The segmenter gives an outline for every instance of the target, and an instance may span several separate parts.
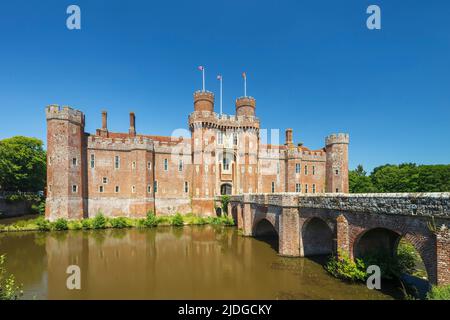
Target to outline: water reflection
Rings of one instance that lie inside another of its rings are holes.
[[[318,260],[279,257],[269,243],[250,238],[238,236],[235,228],[215,228],[211,226],[194,227],[114,230],[0,234],[0,251],[7,253],[9,269],[24,286],[26,298],[51,299],[386,299],[391,298],[379,292],[369,290],[362,285],[352,285],[341,282],[327,275]],[[66,285],[66,267],[73,264],[81,266],[81,290],[67,290]]]

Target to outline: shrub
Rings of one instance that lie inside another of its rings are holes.
[[[5,259],[5,255],[1,255],[0,258],[0,300],[16,300],[23,294],[21,290],[20,286],[16,285],[15,281],[15,277],[12,275],[8,275],[5,266],[4,268]]]
[[[447,286],[433,286],[432,288],[427,294],[426,298],[429,300],[450,300],[450,285],[445,285]]]
[[[228,214],[228,204],[230,200],[230,196],[228,195],[222,195],[221,200],[222,212],[226,214]]]
[[[82,229],[83,229],[87,230],[92,228],[92,220],[90,219],[85,219],[81,220]]]
[[[183,218],[181,214],[179,213],[177,213],[172,219],[172,223],[170,223],[174,226],[183,226],[184,224]]]
[[[364,281],[366,278],[366,268],[364,262],[360,259],[356,259],[356,261],[351,260],[347,253],[340,251],[339,250],[338,257],[334,256],[330,258],[324,268],[334,276],[341,279],[349,281]]]
[[[51,223],[43,217],[40,217],[36,219],[35,222],[38,227],[38,230],[43,231],[49,231],[51,228]]]
[[[74,221],[70,221],[68,224],[68,229],[73,230],[79,230],[83,228],[83,225],[81,221],[80,220],[76,220]]]
[[[143,222],[145,227],[153,227],[157,226],[159,222],[157,217],[156,216],[153,212],[149,211],[146,218]]]
[[[92,228],[95,229],[102,229],[106,228],[107,219],[105,217],[102,213],[98,213],[94,218],[92,221]]]
[[[67,220],[63,218],[58,218],[53,225],[53,227],[54,229],[59,231],[63,230],[67,230],[68,228],[68,224]]]
[[[110,223],[113,228],[125,228],[130,227],[130,224],[128,220],[124,217],[118,217],[110,220]]]

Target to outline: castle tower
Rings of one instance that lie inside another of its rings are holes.
[[[349,193],[348,170],[348,154],[349,134],[340,133],[338,134],[332,134],[326,137],[325,141],[326,149],[326,192],[331,193]]]
[[[192,211],[200,214],[209,215],[214,215],[214,210],[213,199],[217,191],[215,183],[216,171],[215,165],[216,155],[215,151],[216,137],[216,116],[214,113],[214,93],[207,91],[198,91],[194,93],[194,111],[189,118],[189,124],[191,132],[192,168],[192,180],[190,191],[192,198]]]
[[[238,98],[235,103],[237,120],[240,128],[239,139],[239,143],[236,162],[236,167],[235,174],[236,178],[234,192],[238,194],[243,193],[256,193],[258,190],[258,178],[257,174],[258,170],[259,135],[259,121],[255,118],[256,100],[252,97],[247,96]]]
[[[47,127],[47,188],[48,194],[46,202],[46,218],[50,220],[55,220],[59,218],[72,219],[82,219],[85,215],[85,174],[85,135],[84,130],[85,120],[82,112],[66,107],[61,108],[55,105],[51,105],[46,108]]]
[[[236,100],[236,116],[255,116],[256,100],[252,97],[241,97],[237,99]]]

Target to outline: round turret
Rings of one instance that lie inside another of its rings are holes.
[[[326,137],[325,140],[325,146],[329,146],[333,144],[349,144],[349,134],[343,133],[340,133],[336,134],[332,134]]]
[[[194,110],[197,111],[206,111],[213,112],[214,110],[214,95],[212,92],[206,91],[196,91],[194,94]]]
[[[256,100],[252,97],[242,97],[237,99],[236,100],[236,115],[239,116],[255,116]]]

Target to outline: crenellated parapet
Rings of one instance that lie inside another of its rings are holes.
[[[328,146],[334,144],[349,144],[349,134],[345,133],[339,133],[335,134],[332,134],[326,137],[325,140],[325,145]]]
[[[50,105],[46,107],[46,117],[47,121],[50,120],[66,120],[72,122],[72,123],[84,126],[85,120],[84,114],[80,111],[67,106],[60,107],[59,105]]]
[[[214,112],[206,111],[195,111],[190,114],[188,120],[190,129],[205,128],[209,128],[225,130],[235,130],[240,129],[249,130],[254,129],[259,130],[260,126],[260,122],[258,118],[254,116],[239,116],[227,115],[223,114],[221,115]]]
[[[236,103],[236,115],[239,116],[253,116],[255,115],[256,101],[253,97],[247,96],[245,97],[241,97],[237,99],[236,100],[235,105]]]
[[[139,150],[154,151],[154,143],[151,139],[143,137],[139,137],[133,138],[134,137],[126,138],[106,138],[98,136],[89,136],[87,145],[88,149],[103,150],[126,151]]]

